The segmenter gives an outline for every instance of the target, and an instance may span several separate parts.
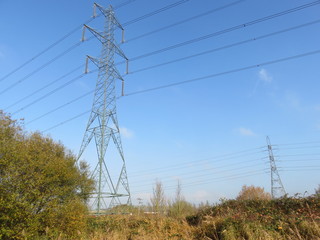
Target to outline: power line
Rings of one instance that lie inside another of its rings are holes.
[[[216,177],[204,180],[196,181],[185,185],[183,186],[190,185],[196,185],[206,183],[216,182],[212,180],[222,180],[224,181],[230,179],[246,177],[247,177],[249,173],[252,177],[251,173],[255,173],[260,172],[259,176],[262,173],[270,173],[269,169],[265,168],[260,170],[258,169],[256,170],[243,173],[240,173],[222,177]],[[311,171],[315,170],[319,172],[320,166],[300,166],[301,169],[302,167],[302,171]],[[212,176],[212,174],[223,173],[228,172],[231,170],[227,170],[223,171],[213,172],[210,174],[206,174],[194,176],[189,176],[188,179],[197,178],[205,176]],[[282,172],[299,171],[299,167],[290,167],[282,168],[280,167],[281,170],[278,170]],[[136,186],[134,187],[137,188],[148,186],[152,186],[152,184],[146,184],[138,185],[138,186],[134,184],[135,182],[131,182],[132,186]],[[232,169],[232,171],[235,170],[248,168],[256,166],[259,166],[257,164],[238,168]],[[165,176],[167,177],[163,177],[163,179],[169,179],[173,177],[171,176]],[[172,182],[172,180],[171,180],[165,180],[161,183]],[[179,177],[183,175],[188,175],[186,174],[178,174]],[[135,181],[137,182],[135,183],[140,183],[142,181]],[[242,175],[245,174],[245,176]]]
[[[287,160],[278,160],[278,162],[309,162],[316,161],[320,161],[319,157],[318,159],[307,159],[303,158],[305,159],[295,159],[291,160],[293,159]]]
[[[315,165],[313,166],[308,166],[302,165],[304,166],[298,166],[290,167],[292,166],[286,167],[280,167],[281,170],[278,170],[282,172],[293,171],[298,171],[301,169],[304,171],[314,171],[314,170],[318,171],[320,168],[320,166]],[[218,171],[206,174],[204,174],[193,176],[190,175],[188,173],[178,174],[178,178],[179,177],[183,175],[189,175],[189,176],[188,179],[197,178],[205,176],[212,176],[212,174],[215,174],[229,172],[235,170],[248,168],[256,166],[258,166],[258,164],[254,164],[256,165],[243,166],[245,167],[231,169],[222,171]],[[204,180],[193,182],[191,182],[191,186],[195,183],[200,184],[208,182],[213,182],[212,179],[221,180],[225,180],[229,178],[231,179],[234,177],[244,174],[253,173],[251,172],[245,172],[247,173],[242,173],[229,176],[220,177],[210,178],[210,180]],[[150,184],[145,184],[136,186],[134,183],[136,182],[131,182],[132,185],[137,188],[138,187],[142,187],[152,185]],[[264,170],[252,171],[255,172],[259,172],[263,171],[264,173],[268,173],[265,171],[269,169],[262,169]],[[161,179],[168,179],[172,178],[172,176],[166,176]],[[166,182],[172,182],[170,181],[163,181]],[[177,177],[177,175],[174,176]]]
[[[163,48],[158,50],[143,54],[139,56],[130,59],[130,61],[134,61],[143,58],[147,57],[167,51],[175,49],[184,46],[204,40],[221,35],[227,33],[240,29],[260,23],[269,20],[282,16],[298,11],[302,10],[309,7],[315,6],[316,4],[320,4],[320,0],[307,4],[306,4],[284,11],[274,14],[261,18],[245,23],[238,25],[206,35],[196,38],[183,42]]]
[[[266,168],[261,170],[245,172],[240,174],[237,174],[223,177],[211,178],[211,179],[196,181],[183,184],[183,186],[194,186],[201,185],[205,184],[218,182],[232,180],[244,178],[248,177],[255,176],[268,173]],[[164,190],[175,189],[176,187],[176,185],[172,185],[174,186],[170,186],[164,187]],[[136,193],[140,193],[141,191],[137,192],[132,192],[132,194]],[[154,184],[150,184],[151,187]]]
[[[223,46],[205,51],[191,55],[169,61],[155,65],[136,70],[137,71],[130,72],[130,74],[136,73],[144,71],[163,66],[181,61],[204,55],[215,52],[242,45],[248,43],[264,39],[273,36],[305,27],[320,23],[320,19],[318,20],[312,21],[307,23],[288,28],[274,32],[263,35],[245,40],[236,42],[234,43]]]
[[[29,78],[33,75],[49,65],[57,60],[71,51],[80,45],[83,42],[78,42],[70,47],[66,50],[59,54],[55,57],[39,67],[27,75],[16,82],[12,84],[0,92],[0,95],[8,91]]]
[[[203,169],[196,171],[180,173],[175,173],[175,175],[170,175],[162,176],[162,178],[173,178],[173,177],[178,175],[179,177],[184,176],[188,176],[188,179],[203,177],[207,176],[211,176],[217,174],[226,173],[231,172],[235,170],[245,169],[254,167],[261,166],[261,163],[244,166],[230,169],[222,170],[217,170],[220,169],[227,168],[231,166],[239,165],[242,163],[238,163],[236,164],[229,164],[228,166],[216,168],[206,169],[206,173],[202,173],[205,171]],[[141,182],[140,179],[139,181],[135,181],[137,182]],[[198,174],[200,172],[203,174]],[[135,183],[134,181],[130,183]],[[196,173],[195,177],[194,174],[194,173]],[[132,179],[132,176],[129,177]]]
[[[181,0],[166,6],[162,8],[158,9],[154,11],[139,17],[126,22],[121,25],[124,27],[145,19],[155,15],[162,12],[170,9],[185,3],[191,1],[189,0]]]
[[[170,182],[173,180],[169,180],[175,177],[179,176],[179,178],[183,178],[180,176],[187,176],[185,177],[189,180],[194,179],[198,179],[204,177],[211,177],[214,175],[224,173],[233,173],[232,171],[240,169],[247,169],[251,167],[259,166],[261,164],[257,164],[250,166],[240,167],[237,169],[226,170],[213,172],[209,173],[202,174],[193,176],[187,173],[183,174],[177,174],[173,176],[165,176],[160,178],[163,179],[170,179],[162,182]],[[147,186],[151,184],[148,183],[143,184],[139,185],[139,187]],[[131,182],[131,184],[140,183],[141,183],[141,181],[137,181],[135,182]],[[220,178],[222,177],[218,177],[216,178]]]
[[[136,1],[138,0],[129,0],[127,1],[126,1],[120,4],[115,6],[114,9],[115,10],[123,7]]]
[[[144,37],[154,34],[178,25],[194,20],[198,18],[203,17],[207,15],[211,14],[235,5],[245,1],[246,0],[239,0],[234,2],[233,2],[211,10],[205,12],[183,20],[177,22],[160,28],[156,29],[146,33],[140,35],[127,40],[124,42],[126,43],[143,38]]]
[[[296,59],[313,55],[318,54],[320,53],[320,50],[317,50],[313,51],[301,54],[275,60],[261,63],[245,67],[235,69],[219,73],[191,79],[170,84],[160,86],[143,90],[138,91],[129,93],[124,95],[124,97],[134,95],[140,94],[148,92],[162,89],[185,84],[193,82],[207,79],[216,77],[230,74],[239,72],[264,66],[274,64],[291,60]]]
[[[295,147],[289,147],[281,148],[278,150],[292,150],[303,149],[316,148],[320,148],[320,146],[318,145],[314,145],[312,146]]]
[[[261,166],[261,163],[250,165],[246,165],[248,166],[234,168],[221,171],[217,171],[219,169],[228,168],[236,165],[240,165],[244,163],[254,162],[265,159],[266,158],[256,158],[258,159],[253,159],[245,161],[239,162],[234,163],[221,166],[217,166],[209,168],[203,169],[197,171],[187,172],[177,173],[174,168],[175,174],[174,176],[178,176],[176,175],[182,176],[187,175],[192,176],[192,173],[208,171],[212,172],[204,174],[198,175],[197,174],[198,177],[203,176],[215,174],[222,173],[235,170],[253,167],[257,166]],[[307,166],[303,165],[305,166],[299,166],[279,167],[280,169],[297,168],[301,167],[303,168],[320,167],[320,166]],[[145,170],[140,172],[139,176],[138,174],[130,175],[130,179],[137,177],[144,177],[143,172],[145,172]],[[150,172],[154,177],[154,175],[160,173],[158,172]],[[173,175],[168,175],[163,178],[169,178],[173,177]],[[194,168],[193,166],[189,166],[187,167],[195,169]],[[180,167],[179,170],[183,168],[185,167]],[[217,170],[216,171],[212,171],[213,170]],[[136,182],[132,182],[130,183],[134,183]],[[199,165],[196,166],[199,167]]]
[[[167,88],[174,86],[186,84],[192,82],[203,80],[216,77],[230,74],[247,70],[252,69],[263,66],[270,65],[295,59],[301,58],[313,55],[318,54],[320,53],[320,50],[316,50],[314,51],[313,51],[301,54],[283,58],[257,64],[240,68],[235,69],[219,73],[209,75],[192,79],[178,82],[170,84],[160,86],[152,88],[134,92],[124,95],[124,97],[140,94],[148,92],[162,89]],[[79,117],[88,112],[89,111],[87,111],[83,113],[76,116],[79,116],[65,121],[63,122],[62,123],[65,123],[75,119]],[[61,123],[60,124],[54,126],[50,128],[43,131],[44,132],[45,132],[54,128],[61,125]]]
[[[311,170],[318,169],[318,170],[320,169],[320,165],[316,165],[312,166],[301,166],[285,167],[280,167],[278,168],[284,171],[288,171],[292,170],[291,171],[295,170],[299,171],[302,170],[300,171],[305,170]]]
[[[18,81],[12,84],[8,87],[2,91],[1,90],[0,95],[6,92],[29,78],[33,75],[65,55],[72,50],[81,45],[82,41],[74,44],[66,50],[38,68]],[[187,2],[191,0],[183,0],[166,6],[162,8],[139,17],[125,23],[123,26],[132,24],[162,12]],[[21,66],[15,71],[17,71],[32,61],[36,58],[56,45],[66,38],[70,35],[71,35],[77,30],[75,29],[65,36],[67,37],[65,37],[58,41],[54,44],[49,47],[39,55],[39,54],[30,61],[29,61]],[[134,1],[126,1],[125,5],[130,3],[137,0],[132,0]],[[90,19],[84,24],[86,24],[92,21],[94,19]],[[86,40],[88,41],[94,38],[94,36],[93,36]],[[4,77],[6,78],[12,74],[8,74],[10,75]],[[100,13],[97,17],[102,15]],[[83,26],[82,24],[81,27]]]
[[[282,143],[278,144],[273,145],[275,146],[285,146],[298,145],[313,144],[318,143],[316,144],[320,143],[320,141],[311,141],[309,142],[300,142],[294,143],[284,144]]]
[[[276,155],[277,159],[279,156],[279,158],[288,157],[305,156],[316,156],[320,155],[320,153],[309,153],[311,154],[306,153],[304,154],[292,154],[280,155]]]
[[[79,25],[66,34],[56,41],[47,47],[43,50],[38,53],[16,68],[4,76],[0,78],[0,82],[4,81],[6,79],[27,65],[32,62],[36,59],[41,56],[48,51],[53,48],[66,39],[83,27],[83,25],[84,24],[87,24],[94,20],[95,19],[91,17],[83,23],[83,24]],[[118,5],[113,9],[117,9],[127,5],[137,0],[130,0]],[[96,17],[96,18],[101,16],[101,14],[97,16]]]
[[[200,41],[236,30],[265,21],[281,16],[294,12],[313,6],[320,3],[320,1],[315,1],[315,2],[307,4],[278,13],[270,15],[266,17],[261,18],[242,24],[229,28],[213,33],[204,36],[180,43],[164,48],[135,57],[131,58],[130,61],[133,61],[147,57],[167,51],[193,43]],[[40,67],[34,71],[2,91],[0,94],[2,94],[17,85],[24,81],[34,74],[50,64],[58,59],[73,49],[81,44],[81,42],[75,44],[61,54],[56,57]],[[168,9],[171,7],[176,6],[191,0],[184,0],[175,3],[153,12],[143,16],[148,17],[152,16],[155,14]],[[301,25],[294,27],[291,29],[284,30],[270,34],[275,35],[283,32],[290,31],[294,29],[314,24],[318,22],[318,20],[313,22],[307,23],[305,25]],[[237,45],[243,44],[247,42],[257,40],[255,39],[251,39],[249,40],[236,43],[234,44]],[[269,35],[265,35],[258,38],[264,38],[269,37]],[[223,47],[226,48],[233,47],[231,45]],[[222,50],[220,49],[212,50],[213,51]],[[147,70],[148,69],[144,69],[140,71]],[[131,21],[126,24],[130,24]],[[141,18],[136,18],[143,20]],[[117,64],[124,63],[121,62]]]
[[[4,109],[5,110],[7,110],[12,107],[29,98],[43,90],[57,82],[65,78],[86,65],[82,64],[82,65],[77,67],[69,72],[63,75],[57,79],[54,80],[42,87],[38,89],[24,97],[13,103]]]
[[[75,116],[69,119],[59,123],[41,132],[42,133],[44,133],[57,127],[65,124],[78,118],[85,115],[86,114],[90,113],[91,112],[91,108],[90,110],[86,111]]]
[[[48,93],[40,97],[28,104],[24,106],[16,111],[12,113],[12,115],[16,114],[38,102],[43,99],[51,95],[60,90],[69,85],[75,81],[85,76],[86,74],[87,73],[82,73],[84,74],[79,75],[76,77],[72,79],[60,86],[54,89]]]
[[[302,172],[315,171],[320,171],[320,167],[316,168],[306,169],[295,169],[283,170],[281,169],[278,171],[283,172],[300,172],[304,171]]]
[[[269,170],[267,169],[261,169],[263,170],[252,171],[239,174],[230,176],[223,177],[212,179],[203,180],[191,182],[184,184],[183,183],[183,187],[197,186],[212,183],[223,182],[233,180],[246,178],[248,177],[259,176],[263,174],[268,174],[271,172],[266,170]],[[173,185],[169,186],[164,186],[163,189],[166,190],[176,189],[177,185]],[[295,172],[299,171],[300,173],[299,169],[295,170],[280,170],[278,171],[285,172]],[[137,194],[140,193],[144,191],[149,191],[149,188],[148,190],[144,189],[146,190],[134,191],[130,192],[133,194]],[[302,171],[319,171],[320,169],[316,168],[318,169],[305,169]],[[131,185],[132,188],[139,188],[140,186]],[[148,186],[153,187],[153,183]]]
[[[256,37],[246,40],[234,43],[220,47],[212,49],[192,55],[187,56],[182,58],[175,59],[170,61],[158,64],[140,69],[130,72],[130,74],[133,74],[144,71],[159,67],[170,64],[185,60],[203,55],[211,53],[240,45],[254,41],[256,41],[269,37],[279,34],[298,29],[304,27],[319,23],[320,21],[320,20],[315,20],[317,21],[314,21],[299,25],[285,29],[271,33]],[[36,93],[50,85],[55,82],[61,79],[65,76],[64,74],[64,76],[52,82],[40,89],[39,89],[9,106],[8,108],[13,106],[22,101],[32,96]],[[82,66],[77,67],[77,69],[84,66],[85,65],[80,65]],[[79,97],[81,98],[76,98],[79,100],[83,97]],[[62,106],[66,106],[69,104],[65,104]],[[90,73],[96,72],[96,70],[91,72]],[[37,102],[38,101],[34,101],[33,104]],[[62,107],[58,107],[59,110]],[[47,112],[49,113],[44,115],[47,115],[51,112]],[[40,100],[44,99],[45,98],[41,98]],[[73,99],[72,102],[74,102]]]
[[[44,117],[60,109],[73,103],[74,102],[75,102],[91,94],[95,91],[93,90],[91,91],[90,91],[70,101],[60,106],[59,106],[56,108],[41,115],[27,122],[26,125],[31,123]]]
[[[169,170],[174,170],[179,169],[186,168],[190,167],[190,164],[197,164],[198,167],[203,161],[205,165],[206,164],[214,164],[218,162],[222,162],[226,160],[231,160],[236,159],[240,157],[250,156],[251,155],[260,153],[263,151],[257,151],[259,152],[254,152],[245,154],[237,155],[239,156],[229,157],[218,158],[216,157],[208,158],[201,160],[199,160],[189,161],[182,164],[176,164],[164,167],[152,169],[136,172],[135,172],[130,176],[136,176],[140,175],[144,173],[148,173],[152,172],[153,173],[166,172]],[[248,160],[249,163],[250,161],[262,160],[264,158],[260,158],[258,159]],[[208,162],[208,160],[214,160],[214,162]]]

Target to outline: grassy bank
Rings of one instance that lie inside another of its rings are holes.
[[[180,240],[191,240],[204,239],[202,240],[219,239],[233,240],[245,239],[320,239],[320,202],[319,198],[285,198],[276,200],[249,200],[243,201],[231,200],[225,201],[215,206],[207,207],[199,210],[196,214],[182,218],[176,218],[159,215],[118,215],[91,217],[88,220],[88,229],[84,232],[78,234],[82,239],[133,240],[167,239]]]
[[[228,200],[214,206],[209,206],[199,209],[195,214],[181,217],[176,217],[164,215],[136,213],[123,215],[119,214],[100,216],[88,216],[84,227],[68,236],[64,233],[59,232],[55,232],[50,229],[45,229],[42,235],[37,238],[29,238],[42,240],[55,239],[112,240],[221,240],[239,240],[243,239],[248,240],[288,239],[297,240],[313,240],[320,239],[320,198],[312,197],[307,198],[286,198],[274,200]],[[27,236],[20,239],[29,239]]]
[[[319,198],[284,198],[276,200],[252,200],[240,201],[232,200],[226,201],[216,206],[199,211],[196,215],[187,217],[188,223],[193,226],[195,226],[194,239],[272,239],[320,239],[320,202]]]

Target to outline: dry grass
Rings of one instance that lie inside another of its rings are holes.
[[[57,234],[55,238],[39,238],[44,240],[51,239],[57,239],[61,240],[66,239],[101,240],[243,240],[320,240],[320,198],[302,198],[302,199],[290,198],[276,200],[259,200],[243,201],[229,200],[215,206],[200,210],[197,214],[185,218],[177,218],[160,215],[114,215],[94,217],[88,217],[87,228],[77,234],[79,236],[70,238]]]
[[[100,240],[104,239],[109,240],[156,240],[173,239],[171,240],[193,239],[193,227],[187,224],[186,220],[179,220],[163,216],[150,216],[146,215],[136,216],[123,216],[109,216],[99,217],[90,220],[90,225],[91,231],[88,236],[90,240]]]

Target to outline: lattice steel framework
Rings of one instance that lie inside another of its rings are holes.
[[[271,143],[269,137],[267,137],[266,140],[267,140],[267,144],[269,156],[271,173],[271,192],[272,198],[277,198],[282,197],[286,195],[286,193],[279,174],[277,170],[277,169],[273,153],[273,151]]]
[[[97,80],[92,108],[78,156],[79,159],[93,138],[96,146],[98,161],[96,166],[93,172],[93,176],[96,181],[96,190],[92,195],[92,208],[97,214],[101,214],[110,209],[118,205],[124,204],[131,205],[131,199],[124,157],[116,111],[116,80],[121,80],[123,85],[123,80],[115,67],[114,59],[116,54],[128,61],[125,55],[122,51],[115,43],[114,32],[117,27],[124,30],[116,19],[113,10],[111,6],[106,9],[95,3],[94,8],[94,16],[95,14],[95,8],[99,9],[105,18],[104,31],[100,33],[84,24],[83,37],[83,41],[86,28],[102,43],[101,57],[97,59],[88,56],[86,63],[86,73],[87,71],[88,60],[90,60],[97,66],[99,71]],[[108,169],[113,162],[110,158],[106,161],[107,156],[106,153],[111,138],[115,146],[121,162],[119,172],[115,173],[118,177],[116,181],[112,178]]]

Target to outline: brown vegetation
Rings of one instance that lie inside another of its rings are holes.
[[[271,194],[267,192],[265,192],[263,188],[254,186],[248,186],[244,185],[241,190],[236,199],[239,200],[270,200],[271,198]]]

